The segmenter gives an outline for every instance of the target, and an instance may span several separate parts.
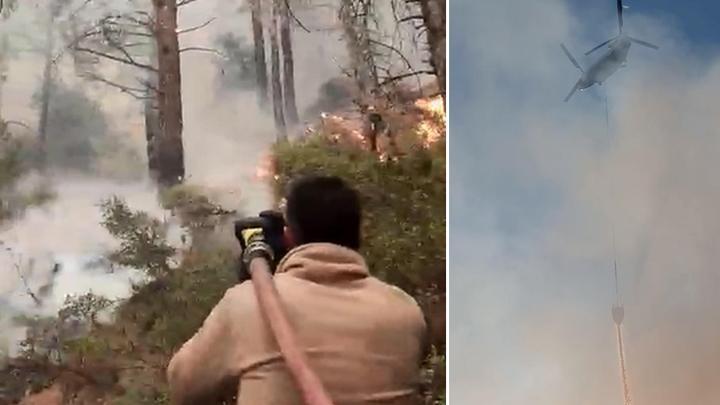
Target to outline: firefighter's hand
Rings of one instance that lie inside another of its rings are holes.
[[[243,235],[246,242],[246,247],[242,254],[242,260],[247,266],[254,259],[262,257],[272,264],[275,258],[275,253],[269,242],[267,241],[262,229],[259,228],[255,229],[250,229],[245,232],[248,236]]]
[[[253,228],[243,231],[242,235],[245,247],[242,253],[239,274],[238,273],[239,282],[243,282],[252,278],[249,272],[251,260],[261,258],[265,260],[270,264],[274,263],[276,254],[270,243],[267,241],[262,228]]]

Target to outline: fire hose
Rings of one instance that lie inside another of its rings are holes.
[[[297,339],[284,310],[272,277],[269,264],[264,258],[259,257],[250,261],[250,274],[260,309],[268,324],[291,374],[302,396],[305,405],[334,405],[318,376],[311,368],[306,355],[300,348]]]

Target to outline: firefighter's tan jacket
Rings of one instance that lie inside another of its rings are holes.
[[[327,388],[336,405],[367,404],[414,405],[419,381],[419,368],[426,331],[426,325],[421,311],[414,299],[400,290],[370,276],[364,260],[357,252],[330,244],[307,244],[292,250],[281,262],[274,278],[279,294],[300,342],[309,357],[311,365]],[[300,397],[286,369],[278,348],[260,312],[251,282],[245,282],[228,290],[223,298],[213,310],[198,333],[175,354],[168,368],[168,377],[174,402],[180,404],[212,404],[215,396],[226,387],[238,387],[237,403],[243,405],[301,405]]]

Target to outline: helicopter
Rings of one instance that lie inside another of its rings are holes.
[[[617,10],[619,30],[619,35],[604,42],[584,54],[587,56],[599,49],[608,45],[608,51],[599,59],[592,64],[585,70],[562,43],[561,46],[564,52],[576,68],[580,70],[582,74],[580,78],[565,99],[565,102],[569,101],[577,90],[584,90],[591,87],[596,84],[600,85],[618,70],[622,67],[626,66],[628,53],[632,44],[634,43],[657,50],[659,47],[651,43],[631,37],[623,31],[623,9],[627,7],[623,6],[622,0],[617,0]]]

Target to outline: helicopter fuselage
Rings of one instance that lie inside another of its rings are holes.
[[[584,90],[596,84],[602,85],[608,78],[623,66],[625,65],[632,42],[626,36],[621,36],[609,45],[609,50],[599,59],[591,65],[583,74],[580,81],[579,89]]]
[[[574,66],[582,72],[581,76],[571,90],[565,99],[565,103],[579,90],[585,90],[596,84],[601,85],[611,76],[621,68],[625,66],[631,46],[634,43],[653,49],[660,49],[656,46],[649,42],[632,37],[624,33],[623,28],[623,4],[622,0],[616,0],[618,21],[619,34],[616,36],[598,45],[585,53],[586,56],[607,46],[605,53],[597,60],[584,69],[571,54],[564,44],[561,44],[562,49]]]

